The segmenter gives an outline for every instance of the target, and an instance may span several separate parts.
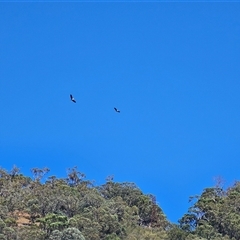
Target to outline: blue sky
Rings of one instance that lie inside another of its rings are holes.
[[[200,194],[204,188],[214,186],[214,177],[223,176],[226,186],[240,179],[240,126],[240,3],[167,2],[137,3],[124,2],[30,3],[2,3],[0,10],[0,166],[9,170],[16,164],[23,173],[31,176],[30,169],[34,167],[49,167],[51,171],[48,176],[66,177],[66,168],[77,166],[80,171],[97,184],[103,184],[107,176],[114,175],[114,181],[133,182],[145,193],[153,194],[169,220],[175,222],[186,212],[189,206],[188,198],[193,195]],[[68,97],[71,92],[78,102],[73,104]],[[120,108],[121,114],[114,112],[113,107]]]

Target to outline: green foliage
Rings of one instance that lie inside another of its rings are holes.
[[[4,221],[7,227],[13,227],[17,226],[16,219],[12,217],[9,217],[4,220]]]
[[[17,233],[18,239],[29,240],[45,240],[47,236],[44,230],[43,230],[36,226],[27,226],[25,227],[21,227],[17,229]]]
[[[0,205],[0,217],[1,219],[5,219],[8,213],[8,209],[7,206],[3,205]],[[4,204],[4,202],[1,203]]]
[[[128,233],[126,238],[123,239],[130,240],[166,240],[167,238],[167,232],[163,230],[157,228],[153,228],[145,227],[137,226],[139,227],[130,228],[128,229]]]
[[[0,232],[1,234],[3,230],[6,226],[5,222],[0,218]]]
[[[58,240],[62,239],[63,234],[61,234],[63,233],[58,230],[54,230],[54,232],[53,230],[50,236],[49,235],[49,240]]]
[[[13,240],[17,239],[17,235],[14,229],[9,227],[5,227],[3,230],[3,233],[7,240]]]
[[[178,226],[173,224],[169,230],[168,231],[168,238],[166,239],[171,240],[186,240],[187,236],[188,236],[188,232],[186,231],[185,231]]]
[[[81,232],[76,228],[68,228],[64,230],[63,233],[63,234],[61,239],[64,240],[85,240],[85,239]]]
[[[222,187],[218,186],[211,188],[206,188],[201,195],[196,197],[196,201],[193,205],[189,210],[189,212],[182,217],[179,222],[180,222],[181,229],[185,231],[206,239],[240,239],[240,216],[239,218],[240,210],[240,183],[236,182],[233,186],[225,191]]]
[[[17,239],[31,240],[38,239],[85,239],[95,240],[108,239],[125,239],[131,234],[132,230],[137,228],[144,232],[149,232],[148,235],[154,236],[153,229],[151,232],[144,230],[147,226],[162,232],[169,223],[159,206],[152,202],[151,197],[142,193],[133,183],[116,183],[111,180],[100,186],[94,187],[91,181],[86,180],[86,176],[82,173],[76,167],[68,169],[66,178],[60,179],[54,176],[50,176],[44,183],[43,178],[49,171],[48,167],[42,169],[36,168],[30,169],[33,175],[33,179],[22,175],[16,165],[8,173],[5,169],[0,169],[0,228],[1,232],[6,239],[10,238],[14,239],[16,234]]]
[[[0,240],[7,240],[6,236],[5,235],[0,233]]]
[[[50,175],[44,183],[43,177],[49,172],[49,168],[32,168],[33,179],[20,174],[20,169],[15,166],[8,172],[0,167],[0,239],[39,240],[62,240],[66,239],[95,240],[208,240],[235,240],[240,239],[240,183],[236,182],[233,186],[225,190],[219,185],[215,187],[204,189],[200,196],[192,197],[192,205],[179,221],[178,225],[169,223],[161,208],[157,205],[154,196],[145,194],[132,183],[122,183],[114,182],[112,178],[108,178],[105,184],[98,186],[93,186],[92,182],[86,179],[85,174],[81,173],[76,167],[68,169],[66,178],[58,178]]]
[[[45,217],[37,219],[37,223],[38,221],[40,223],[40,227],[44,230],[45,230],[47,234],[49,234],[54,230],[62,230],[68,226],[68,220],[66,216],[56,214],[52,213],[48,214]]]

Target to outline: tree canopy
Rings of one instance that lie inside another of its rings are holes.
[[[145,194],[133,183],[126,182],[122,183],[115,182],[109,177],[103,185],[95,186],[91,181],[87,180],[85,174],[81,173],[77,167],[68,169],[66,178],[58,178],[54,176],[46,176],[51,171],[47,168],[42,169],[36,168],[31,169],[32,178],[21,174],[20,169],[15,166],[10,171],[0,168],[0,239],[12,240],[16,239],[29,240],[55,239],[62,240],[72,239],[87,240],[119,240],[123,239],[130,240],[196,240],[200,239],[205,240],[235,240],[240,239],[240,181],[225,190],[220,185],[204,189],[200,196],[191,197],[192,205],[184,216],[179,220],[179,224],[173,224],[169,222],[153,195]]]

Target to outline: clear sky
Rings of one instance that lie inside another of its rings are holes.
[[[161,2],[118,2],[26,3],[8,3],[0,2],[0,166],[9,170],[16,164],[24,174],[31,176],[30,169],[36,167],[50,167],[49,176],[65,177],[67,168],[75,166],[97,185],[104,183],[107,176],[114,175],[114,181],[133,182],[145,193],[155,195],[158,203],[170,221],[176,222],[188,210],[188,197],[201,193],[203,189],[214,185],[214,177],[222,176],[228,185],[240,179],[240,22],[240,2],[211,3],[195,2],[177,2],[173,3]],[[70,102],[69,93],[75,97],[77,103]],[[114,106],[121,110],[120,114],[114,111]]]

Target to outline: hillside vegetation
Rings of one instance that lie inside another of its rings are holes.
[[[41,240],[45,239],[54,240],[129,240],[225,240],[240,240],[240,183],[238,182],[226,190],[222,189],[220,185],[204,189],[201,195],[191,198],[192,204],[188,211],[179,221],[178,225],[169,222],[161,209],[157,204],[153,195],[146,195],[133,183],[122,183],[114,182],[113,178],[108,177],[105,184],[96,187],[91,181],[86,179],[84,174],[78,171],[76,167],[68,170],[66,178],[59,178],[50,175],[45,182],[43,178],[50,170],[46,168],[42,169],[36,168],[31,169],[33,176],[32,178],[23,175],[15,165],[12,170],[8,171],[0,168],[0,240]]]

